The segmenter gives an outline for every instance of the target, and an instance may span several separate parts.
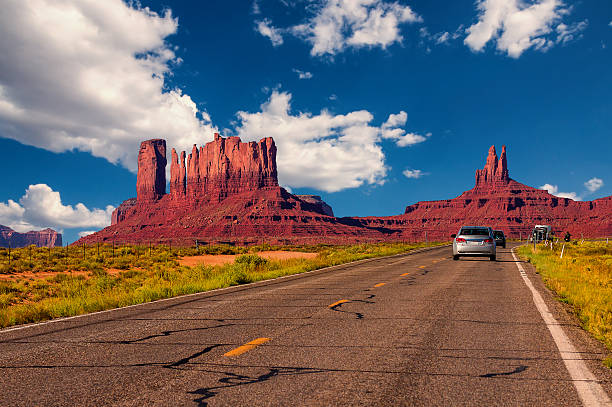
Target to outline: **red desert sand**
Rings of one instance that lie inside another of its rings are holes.
[[[233,263],[235,259],[238,255],[201,255],[199,256],[190,256],[184,257],[178,261],[181,265],[190,267],[202,264],[211,266],[227,264],[228,263]],[[308,259],[316,258],[317,253],[305,252],[283,251],[267,251],[265,252],[261,252],[255,253],[261,257],[270,260],[281,260],[301,258]]]

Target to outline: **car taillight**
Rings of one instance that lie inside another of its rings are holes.
[[[487,243],[493,243],[493,239],[489,238],[487,239],[485,239],[484,242]]]
[[[463,238],[456,238],[456,242],[459,243],[464,243],[467,241]]]

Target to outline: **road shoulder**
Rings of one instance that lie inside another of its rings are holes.
[[[597,379],[600,384],[609,396],[612,397],[612,369],[605,367],[602,363],[603,359],[612,356],[612,352],[606,348],[604,344],[599,341],[581,327],[580,321],[574,311],[573,306],[557,300],[555,293],[550,290],[545,284],[541,276],[536,270],[535,266],[521,258],[517,252],[517,257],[523,262],[521,263],[529,279],[535,288],[540,294],[552,315],[558,322],[562,326],[563,330],[576,349],[581,353],[585,364]]]

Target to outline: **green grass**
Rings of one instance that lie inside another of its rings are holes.
[[[84,256],[82,247],[58,248],[50,250],[31,247],[11,250],[11,263],[8,262],[8,250],[0,249],[0,273],[57,271],[62,273],[44,279],[22,278],[15,280],[0,280],[0,327],[36,322],[59,317],[70,316],[152,301],[165,298],[269,279],[313,270],[358,260],[402,253],[426,246],[421,243],[380,243],[339,246],[298,246],[284,247],[264,245],[251,247],[211,246],[197,248],[179,248],[138,246],[134,247],[86,246]],[[181,266],[178,261],[179,257],[201,254],[239,254],[234,263],[221,266]],[[276,261],[267,260],[257,255],[260,250],[288,250],[317,252],[318,256],[313,259],[295,259]],[[116,275],[110,275],[106,269],[125,270]],[[87,276],[73,274],[72,271],[87,271]],[[427,246],[438,245],[430,242]]]
[[[612,351],[612,244],[608,245],[604,242],[585,242],[581,244],[574,242],[565,245],[562,260],[560,256],[562,244],[556,244],[553,250],[549,248],[539,245],[534,253],[532,246],[524,246],[518,249],[520,255],[529,259],[534,265],[548,287],[555,292],[559,300],[572,306],[584,329],[591,333]],[[612,358],[604,360],[604,365],[612,368]]]

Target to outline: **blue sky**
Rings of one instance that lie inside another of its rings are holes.
[[[112,209],[135,194],[136,156],[140,140],[163,136],[170,147],[185,148],[210,141],[214,130],[252,140],[271,135],[278,142],[280,182],[296,193],[318,193],[332,206],[337,216],[394,215],[416,201],[453,198],[474,185],[474,170],[483,166],[489,145],[508,146],[510,176],[523,183],[576,199],[589,200],[612,195],[612,98],[612,4],[605,0],[574,2],[555,0],[452,0],[368,0],[140,1],[140,5],[119,1],[9,0],[0,18],[0,146],[5,153],[0,165],[5,178],[0,187],[0,222],[22,231],[50,226],[63,232],[70,243],[82,232],[98,230],[109,223]]]

